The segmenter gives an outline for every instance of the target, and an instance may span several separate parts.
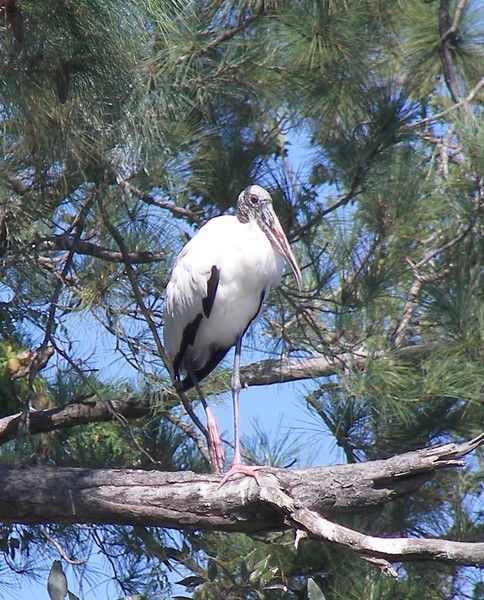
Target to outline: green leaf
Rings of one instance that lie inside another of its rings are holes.
[[[48,576],[47,585],[47,591],[51,600],[64,600],[67,593],[67,579],[62,569],[61,562],[57,560],[55,560],[52,565],[51,569]]]
[[[198,576],[189,576],[177,582],[178,585],[182,585],[186,587],[195,587],[204,583],[207,581],[206,579]]]
[[[211,582],[213,582],[217,576],[218,572],[218,568],[215,562],[211,561],[209,561],[207,569],[207,574],[210,581]]]
[[[315,579],[309,578],[307,582],[307,584],[308,600],[325,600],[325,597],[323,593],[319,587],[314,580]]]

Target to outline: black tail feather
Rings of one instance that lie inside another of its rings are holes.
[[[207,363],[203,367],[193,372],[198,382],[202,381],[205,377],[211,373],[224,358],[230,349],[231,346],[227,348],[218,348],[213,350]],[[177,390],[185,392],[194,387],[194,383],[188,374],[184,379],[177,381],[176,388]]]

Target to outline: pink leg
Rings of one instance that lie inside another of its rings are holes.
[[[191,369],[187,369],[187,372],[192,380],[192,381],[201,401],[206,414],[207,428],[207,442],[211,468],[214,473],[218,474],[222,473],[224,465],[224,455],[222,447],[217,423],[215,418],[206,401],[197,379],[194,373]]]
[[[221,441],[216,420],[208,405],[205,405],[205,409],[207,424],[208,440],[209,452],[214,472],[219,473],[223,472],[224,460],[224,453],[222,448]]]

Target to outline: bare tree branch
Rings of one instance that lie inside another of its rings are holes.
[[[355,199],[359,192],[359,187],[364,176],[364,172],[361,167],[356,169],[348,193],[325,209],[318,212],[306,223],[297,230],[297,235],[290,241],[297,241],[303,238],[307,231],[309,231],[313,226],[318,225],[325,216],[330,213],[335,211]]]
[[[83,240],[64,235],[60,235],[37,243],[36,248],[40,250],[64,250],[71,251],[77,254],[85,255],[111,262],[123,262],[123,256],[121,252],[112,250],[108,248]],[[132,263],[149,263],[159,261],[165,258],[164,253],[160,252],[135,251],[128,254]]]
[[[278,359],[267,359],[241,368],[241,381],[243,386],[266,385],[314,378],[333,375],[344,369],[355,367],[363,367],[370,355],[364,348],[360,350],[339,354],[330,357],[318,356],[295,360],[286,358]],[[371,353],[372,357],[392,356],[396,359],[403,360],[420,360],[426,357],[433,351],[442,347],[442,343],[430,343],[395,349],[391,353],[382,351],[377,353]]]
[[[298,507],[292,498],[280,490],[272,488],[262,488],[261,493],[262,498],[277,508],[284,510],[287,523],[304,530],[312,537],[329,542],[334,545],[372,559],[383,559],[389,562],[399,562],[409,560],[421,560],[428,559],[455,564],[478,567],[484,565],[484,542],[465,542],[437,539],[391,538],[387,537],[382,538],[363,534],[329,520],[314,511],[304,507]]]
[[[49,544],[50,542],[55,548],[62,559],[69,564],[76,565],[86,564],[88,562],[88,558],[76,559],[72,558],[56,539],[52,537],[44,527],[40,527],[40,532]]]
[[[175,63],[182,64],[199,57],[212,51],[224,42],[232,38],[255,22],[260,16],[262,11],[258,11],[257,13],[249,17],[240,23],[230,29],[224,31],[216,38],[202,48],[195,48],[190,52],[182,56],[179,56]]]
[[[432,121],[436,121],[450,113],[470,103],[484,85],[484,75],[466,97],[460,100],[448,108],[434,115],[427,117],[409,125],[408,126],[409,129],[413,129],[419,127],[428,123]]]
[[[127,419],[134,419],[146,417],[150,412],[150,401],[141,397],[134,397],[126,400],[98,401],[83,401],[44,410],[30,412],[30,435],[45,433],[74,426],[114,420],[116,412]],[[0,418],[0,446],[15,437],[21,418],[21,413]]]
[[[415,308],[415,303],[418,296],[424,283],[438,280],[448,276],[451,272],[449,268],[444,268],[439,271],[426,274],[421,273],[420,269],[429,264],[436,257],[455,246],[462,241],[471,233],[475,226],[480,208],[479,205],[471,221],[460,234],[436,248],[431,248],[425,252],[422,258],[416,264],[406,257],[406,261],[411,268],[414,279],[408,293],[406,302],[403,311],[402,317],[395,331],[394,338],[394,344],[396,348],[401,344],[404,338],[404,333],[410,322]]]
[[[220,476],[189,472],[167,473],[154,470],[96,470],[67,468],[47,469],[34,468],[20,469],[0,468],[0,519],[4,522],[14,522],[30,524],[51,523],[98,523],[148,525],[172,528],[234,531],[248,533],[258,533],[295,527],[313,537],[367,557],[386,560],[390,562],[421,559],[429,559],[463,565],[484,566],[484,543],[460,542],[441,539],[389,538],[364,535],[327,519],[378,507],[403,495],[414,492],[440,469],[464,466],[463,457],[484,442],[484,433],[469,442],[436,446],[366,463],[297,470],[265,468],[260,470],[261,488],[252,477],[233,477],[220,488]]]
[[[138,197],[142,201],[147,204],[153,205],[169,211],[175,216],[182,217],[189,222],[197,224],[198,226],[202,226],[204,222],[203,218],[198,214],[192,211],[182,207],[179,207],[170,202],[168,202],[155,198],[152,194],[145,192],[134,186],[127,181],[118,177],[117,182],[124,190],[133,195]]]

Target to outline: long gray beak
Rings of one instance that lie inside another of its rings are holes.
[[[301,273],[289,243],[277,217],[273,210],[270,210],[270,216],[266,214],[265,225],[265,231],[271,243],[284,258],[291,268],[297,282],[299,290],[302,290],[302,278]]]

